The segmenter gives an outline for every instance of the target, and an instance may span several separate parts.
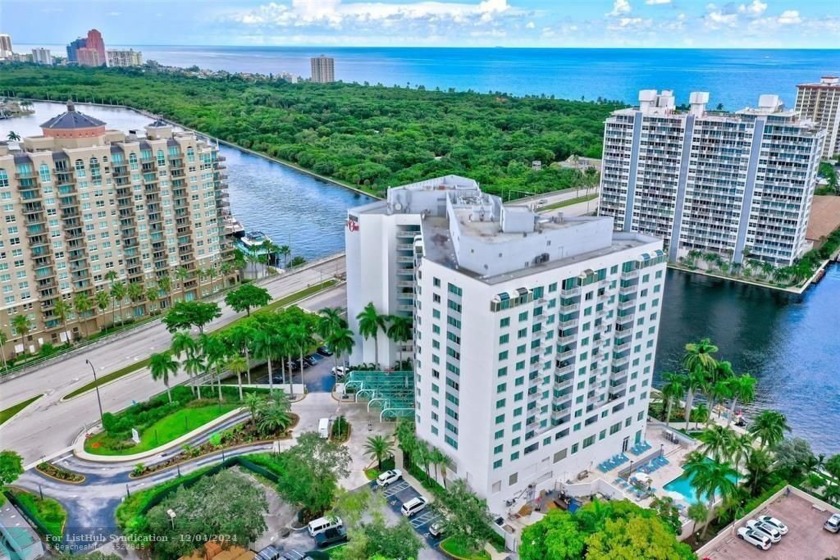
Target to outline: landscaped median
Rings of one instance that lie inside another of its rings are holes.
[[[490,560],[490,556],[487,552],[483,550],[477,553],[471,553],[464,544],[463,542],[454,537],[449,537],[440,542],[439,547],[448,557],[460,560]]]
[[[4,410],[0,411],[0,426],[4,423],[9,420],[26,407],[31,404],[42,396],[44,394],[40,394],[36,396],[16,404]]]
[[[136,372],[148,366],[151,358],[145,358],[111,373],[98,377],[97,381],[92,381],[78,388],[64,396],[62,400],[70,399],[81,395],[93,390],[97,387],[117,380],[123,377]],[[331,279],[309,287],[279,299],[258,310],[262,312],[268,310],[279,310],[337,285],[337,280]],[[231,328],[240,321],[249,317],[242,317],[211,332],[219,332]]]

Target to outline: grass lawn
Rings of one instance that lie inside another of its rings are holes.
[[[338,281],[331,279],[314,285],[289,295],[276,301],[270,303],[264,307],[260,308],[259,311],[268,310],[278,310],[295,302],[327,289],[335,285]]]
[[[140,435],[140,443],[130,448],[122,449],[113,449],[108,445],[112,441],[106,433],[101,433],[87,439],[85,443],[85,450],[90,453],[101,455],[128,455],[149,450],[172,441],[201,426],[239,407],[240,403],[225,402],[220,405],[216,404],[197,408],[183,408],[159,420],[143,431]]]
[[[580,203],[589,201],[594,200],[598,198],[597,193],[592,195],[586,195],[563,201],[547,205],[541,207],[537,207],[537,212],[543,212],[569,206]]]
[[[38,395],[29,399],[16,404],[4,410],[0,411],[0,425],[1,425],[10,419],[24,408],[33,402],[38,399],[44,395]]]
[[[476,554],[471,553],[467,550],[462,541],[450,537],[442,540],[439,546],[445,553],[454,558],[469,560],[490,560],[490,556],[486,551],[482,550]]]
[[[63,506],[56,500],[46,497],[42,500],[38,495],[18,489],[13,489],[12,493],[26,512],[31,517],[40,522],[49,534],[59,538],[63,537],[63,531],[67,516],[67,513]]]

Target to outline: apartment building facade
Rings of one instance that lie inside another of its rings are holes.
[[[805,236],[825,133],[814,122],[800,119],[795,112],[786,110],[777,96],[762,94],[757,108],[730,113],[708,112],[708,93],[692,93],[688,111],[677,111],[672,91],[643,90],[640,94],[640,107],[616,111],[606,120],[599,214],[614,218],[616,230],[646,233],[663,239],[670,260],[675,261],[692,251],[713,252],[734,263],[741,263],[747,257],[786,267],[810,248]]]
[[[43,65],[53,65],[53,58],[49,49],[43,48],[32,49],[32,59],[33,63]]]
[[[330,83],[335,81],[335,76],[334,69],[335,63],[334,58],[328,57],[322,55],[318,57],[311,58],[311,81],[318,83]]]
[[[108,50],[106,54],[107,54],[108,67],[128,67],[143,66],[142,52],[138,51],[134,51],[132,48],[127,50]]]
[[[447,476],[465,479],[496,513],[505,513],[506,505],[576,477],[581,472],[643,440],[662,300],[666,257],[660,240],[633,232],[615,232],[610,218],[563,218],[561,214],[543,218],[525,206],[503,206],[499,198],[482,193],[475,181],[449,176],[389,190],[387,201],[349,211],[360,221],[346,237],[365,231],[368,214],[390,215],[393,225],[369,232],[376,238],[387,237],[389,272],[384,274],[379,261],[362,261],[363,275],[350,274],[356,258],[348,246],[348,304],[352,304],[357,284],[398,297],[402,288],[408,289],[409,268],[414,275],[415,416],[417,436],[440,449],[453,460]],[[413,253],[412,262],[396,259]]]
[[[0,59],[8,59],[12,57],[13,51],[11,36],[7,34],[0,34]]]
[[[214,268],[220,271],[234,254],[224,232],[224,216],[229,213],[223,161],[216,148],[191,133],[174,132],[168,124],[159,121],[146,126],[146,137],[106,129],[105,123],[76,111],[71,102],[67,111],[42,124],[42,136],[26,137],[20,151],[11,152],[6,146],[0,147],[0,202],[4,216],[0,233],[0,283],[3,287],[0,321],[10,338],[7,349],[16,353],[37,351],[43,343],[56,344],[91,333],[111,322],[111,312],[97,308],[96,294],[111,288],[111,272],[128,286],[138,284],[144,288],[142,297],[123,306],[123,319],[153,312],[168,306],[173,299],[193,299],[209,292],[207,284],[200,285],[196,270]],[[17,315],[27,315],[31,329],[24,337],[12,330]],[[75,308],[64,324],[55,311],[58,300]],[[159,290],[158,282],[165,276],[172,282],[169,293]],[[176,270],[185,269],[190,277],[182,283],[177,280]],[[78,310],[79,297],[91,303],[88,311]]]
[[[801,84],[797,85],[797,95],[795,109],[801,118],[809,119],[815,122],[827,132],[822,154],[824,158],[833,158],[840,155],[840,77],[834,76],[826,76],[816,83]]]

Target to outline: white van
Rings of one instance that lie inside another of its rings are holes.
[[[409,518],[413,516],[417,513],[421,511],[426,507],[427,503],[424,497],[416,497],[404,503],[401,508],[402,515]]]
[[[326,439],[329,437],[329,418],[321,418],[319,422],[319,427],[318,431],[321,439]]]
[[[312,537],[328,529],[333,528],[343,527],[343,523],[340,517],[334,516],[328,517],[321,517],[310,522],[307,527],[309,533]]]

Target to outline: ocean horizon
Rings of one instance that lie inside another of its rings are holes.
[[[309,77],[309,57],[322,55],[334,57],[336,78],[342,81],[404,87],[461,91],[498,92],[519,96],[542,95],[585,100],[608,99],[635,105],[640,89],[673,90],[678,103],[686,102],[692,91],[710,92],[710,106],[721,104],[729,111],[755,105],[761,94],[779,94],[788,107],[794,105],[797,83],[818,81],[821,76],[840,74],[840,49],[690,49],[481,47],[341,47],[167,46],[133,46],[143,52],[144,60],[155,60],[162,65],[265,74],[289,73]],[[48,45],[55,54],[64,54],[63,45]]]

